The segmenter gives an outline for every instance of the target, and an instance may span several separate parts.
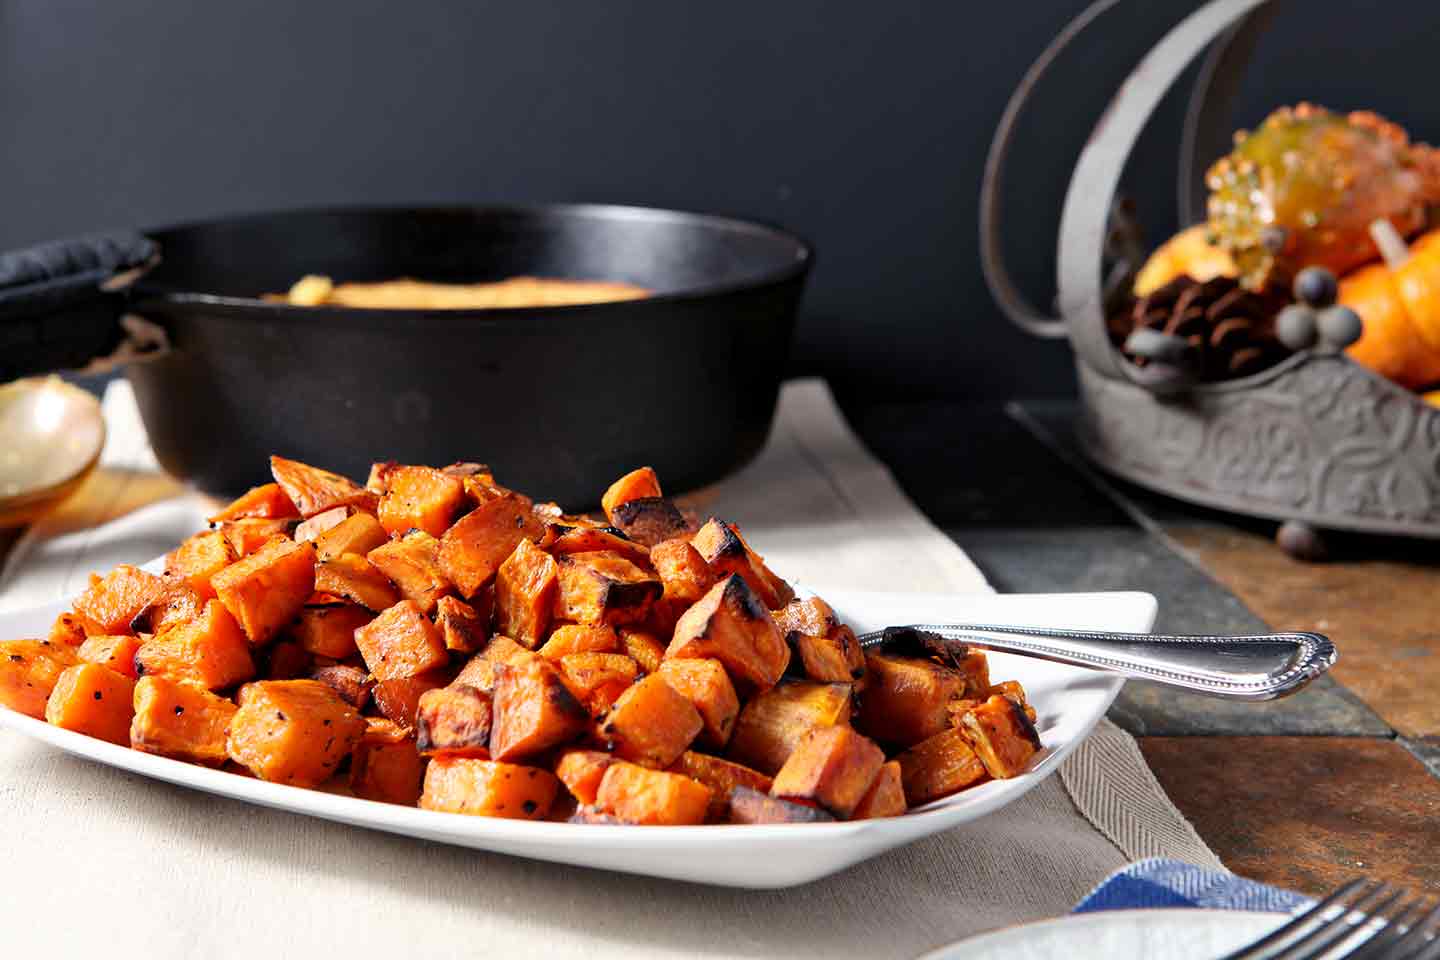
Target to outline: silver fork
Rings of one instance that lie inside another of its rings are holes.
[[[1405,891],[1383,882],[1355,880],[1344,885],[1275,931],[1220,960],[1341,960],[1433,960],[1440,957],[1440,906],[1425,897],[1412,897]]]

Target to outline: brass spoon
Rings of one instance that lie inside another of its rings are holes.
[[[73,493],[98,463],[106,432],[99,402],[92,394],[52,376],[20,380],[0,386],[0,529],[28,524]]]

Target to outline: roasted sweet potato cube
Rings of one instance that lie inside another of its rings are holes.
[[[851,814],[850,819],[856,820],[881,818],[901,815],[906,812],[907,808],[900,765],[898,761],[891,761],[882,765],[864,796]]]
[[[192,684],[174,681],[160,676],[145,676],[135,684],[133,696],[134,716],[129,728],[129,744],[134,750],[210,766],[220,766],[227,759],[226,742],[227,731],[237,709],[234,703]]]
[[[655,673],[659,668],[665,653],[665,645],[652,634],[647,631],[630,628],[621,628],[619,632],[620,636],[620,650],[637,662],[644,673]]]
[[[866,685],[857,726],[879,742],[909,747],[934,735],[950,726],[950,710],[953,703],[964,698],[967,687],[966,677],[958,671],[929,659],[871,653],[866,655]]]
[[[517,495],[506,495],[484,502],[454,523],[444,534],[440,541],[439,559],[442,570],[463,597],[472,598],[494,578],[502,563],[511,555],[522,540],[540,541],[545,533],[542,523],[531,511],[527,502]]]
[[[43,718],[47,701],[61,673],[79,662],[76,648],[46,640],[23,639],[10,641],[0,641],[0,703],[12,710],[37,719]]]
[[[468,684],[493,695],[495,683],[495,666],[522,654],[527,655],[531,652],[504,635],[495,635],[481,651],[468,660],[453,681],[457,684]]]
[[[375,615],[359,605],[346,601],[316,603],[313,597],[301,611],[292,631],[293,636],[303,649],[314,655],[342,660],[355,654],[357,649],[354,637],[355,631],[371,622]]]
[[[276,537],[289,537],[295,528],[296,520],[289,519],[243,518],[235,521],[228,521],[220,524],[218,530],[226,539],[237,559],[246,557],[258,551]]]
[[[602,722],[600,732],[616,755],[641,765],[659,769],[667,768],[689,747],[703,727],[703,720],[691,702],[669,685],[658,673],[635,683],[621,695]]]
[[[47,638],[50,642],[66,646],[77,647],[83,644],[88,635],[82,618],[71,612],[63,612],[58,614],[51,627]]]
[[[212,578],[218,599],[229,610],[253,645],[264,645],[297,616],[316,587],[315,551],[312,546],[277,537],[258,551],[224,569]]]
[[[473,758],[437,757],[428,764],[419,805],[423,809],[462,814],[517,819],[546,820],[561,784],[549,771],[533,767]]]
[[[353,506],[372,514],[376,512],[377,496],[346,477],[299,462],[272,455],[270,461],[272,476],[303,517],[308,518],[337,506]]]
[[[799,635],[823,637],[840,624],[839,618],[829,604],[819,597],[798,598],[771,612],[775,621],[788,642],[794,643]]]
[[[379,713],[386,718],[409,729],[413,729],[417,724],[419,701],[426,692],[445,687],[447,679],[445,672],[436,670],[416,676],[375,682],[371,690],[371,696]]]
[[[355,631],[355,642],[372,675],[380,681],[412,677],[445,665],[448,661],[448,654],[441,633],[411,600],[401,600]]]
[[[130,623],[165,586],[160,577],[129,565],[120,565],[103,578],[91,575],[89,586],[74,602],[73,611],[82,617],[89,633],[115,634],[133,632]]]
[[[136,678],[134,658],[141,644],[139,637],[127,635],[98,635],[88,638],[76,651],[80,662],[99,664],[113,670],[134,680]]]
[[[249,643],[232,615],[218,600],[210,600],[200,616],[174,627],[142,644],[134,656],[136,676],[159,675],[175,681],[190,682],[212,691],[224,689],[254,677],[256,670]]]
[[[416,718],[417,747],[420,753],[429,756],[442,753],[489,758],[488,752],[492,722],[492,701],[489,695],[469,685],[454,685],[429,691],[420,696]]]
[[[45,719],[53,725],[124,746],[129,746],[129,730],[134,711],[133,702],[134,680],[99,664],[83,663],[66,668],[59,676],[46,704]]]
[[[546,546],[547,550],[555,556],[577,553],[612,552],[620,555],[643,568],[650,563],[650,550],[644,545],[628,539],[621,531],[612,527],[572,526],[562,523],[552,523],[547,525],[550,538]]]
[[[706,786],[683,775],[618,761],[610,765],[605,771],[597,793],[596,804],[598,809],[628,822],[646,825],[694,825],[703,823],[709,806],[710,792]]]
[[[687,607],[699,601],[713,586],[717,578],[707,562],[688,540],[680,538],[660,542],[650,550],[651,561],[663,584],[663,595],[665,599]]]
[[[849,724],[850,720],[852,692],[848,684],[801,681],[781,684],[750,699],[741,710],[726,753],[730,759],[772,775],[779,771],[805,734],[815,727]]]
[[[714,658],[724,666],[739,690],[746,692],[768,689],[779,680],[789,662],[790,651],[771,616],[741,577],[732,574],[716,585],[681,617],[665,655],[666,659],[693,659]]]
[[[384,461],[380,462],[372,462],[364,488],[378,495],[383,495],[388,489],[390,474],[400,466],[396,461]]]
[[[313,667],[315,657],[294,640],[283,640],[273,644],[259,653],[257,668],[264,679],[273,680],[286,680],[305,677]]]
[[[375,517],[368,513],[356,512],[318,535],[314,540],[320,561],[328,561],[346,554],[366,555],[371,551],[389,541],[388,536]]]
[[[212,599],[215,595],[211,580],[215,574],[239,559],[239,555],[221,530],[209,530],[193,535],[184,541],[166,557],[165,570],[167,577],[183,578],[193,591],[204,599]]]
[[[558,558],[558,584],[554,612],[557,619],[583,623],[635,624],[644,620],[663,588],[658,578],[618,554],[611,552],[566,554]]]
[[[203,610],[206,599],[193,589],[187,580],[167,575],[162,582],[162,587],[147,606],[137,613],[130,623],[130,632],[137,633],[160,634],[171,627],[194,618]],[[212,589],[210,598],[215,597]]]
[[[615,628],[604,624],[566,624],[557,626],[537,652],[547,659],[557,662],[565,656],[583,653],[615,653],[620,651],[620,640]]]
[[[788,642],[799,655],[806,675],[815,680],[838,682],[859,681],[864,675],[864,656],[853,630],[840,622],[829,605],[817,597],[794,600],[774,613],[777,624]]]
[[[661,662],[658,673],[670,686],[692,703],[700,715],[704,724],[699,739],[701,743],[716,749],[723,749],[728,742],[739,711],[739,701],[733,685],[720,661],[711,659],[672,659]]]
[[[475,608],[453,596],[442,596],[437,600],[435,622],[442,635],[447,650],[455,653],[470,654],[482,648],[488,640],[488,618],[483,618]]]
[[[346,664],[337,664],[315,668],[311,671],[310,678],[324,683],[332,688],[344,700],[357,710],[363,710],[370,700],[371,692],[375,684],[366,671],[358,667]]]
[[[255,682],[240,689],[239,708],[231,721],[227,738],[227,756],[263,780],[307,787],[317,786],[335,773],[341,761],[351,753],[366,731],[366,721],[328,685],[309,679]]]
[[[558,569],[556,560],[528,540],[521,540],[513,552],[500,566],[495,583],[495,606],[497,629],[528,648],[534,649],[540,645],[548,629],[558,589]]]
[[[800,741],[774,779],[771,792],[774,796],[813,803],[827,810],[839,819],[848,819],[865,795],[885,760],[884,752],[872,741],[845,724],[813,728]]]
[[[352,792],[359,798],[405,806],[415,806],[420,797],[427,761],[417,753],[415,738],[407,729],[388,720],[369,717],[365,731],[352,754],[349,780]]]
[[[770,571],[759,554],[752,550],[734,525],[711,517],[691,539],[691,543],[720,577],[733,574],[743,577],[766,609],[780,609],[794,599],[794,592],[785,581]]]
[[[731,789],[729,800],[729,822],[743,824],[810,823],[833,822],[835,817],[820,807],[774,797],[745,786],[737,786]]]
[[[393,536],[412,529],[418,529],[438,538],[447,530],[467,501],[462,478],[425,466],[397,466],[386,475],[386,490],[379,503],[378,517],[383,527]]]
[[[562,753],[555,767],[555,774],[580,804],[595,805],[600,784],[606,770],[617,759],[611,754],[595,750],[571,749]]]
[[[495,664],[491,753],[497,760],[511,760],[535,755],[573,740],[589,728],[590,715],[570,692],[553,666],[537,654],[514,655],[506,662]]]
[[[340,506],[322,512],[296,525],[292,537],[298,542],[313,542],[326,532],[335,528],[357,512],[354,507]]]
[[[633,470],[612,483],[602,496],[601,502],[602,508],[613,524],[613,511],[621,504],[643,498],[657,498],[663,496],[658,478],[653,468],[647,466]]]
[[[351,553],[347,553],[315,564],[315,590],[344,598],[376,613],[391,607],[402,598],[389,580],[364,557]]]
[[[640,670],[634,660],[622,654],[590,652],[570,654],[560,658],[557,665],[564,681],[571,691],[592,714],[597,716],[605,713],[635,681]]]
[[[1031,759],[1042,747],[1038,734],[1021,705],[1004,695],[995,695],[961,716],[961,729],[989,774],[996,779],[1005,779],[1017,776],[1025,771]]]
[[[965,677],[966,685],[964,696],[975,699],[985,699],[989,694],[991,684],[990,680],[987,655],[984,651],[971,649],[959,658],[955,665],[956,669]]]
[[[245,518],[262,518],[277,519],[296,518],[300,516],[298,509],[277,483],[273,482],[252,488],[207,519],[213,524]]]
[[[964,732],[958,728],[951,728],[940,732],[903,752],[896,758],[900,765],[905,796],[908,805],[914,807],[954,793],[983,781],[987,776],[986,768],[966,739]]]
[[[772,778],[748,767],[706,754],[687,750],[669,769],[673,772],[682,774],[707,786],[711,792],[710,806],[707,815],[707,822],[722,823],[729,819],[730,795],[733,788],[743,786],[767,794],[772,786]]]
[[[648,546],[653,546],[670,539],[690,536],[696,531],[688,518],[669,500],[663,497],[634,499],[618,505],[610,516],[611,523],[633,541]]]
[[[393,583],[403,597],[412,600],[427,616],[434,611],[440,598],[453,592],[453,587],[443,573],[438,562],[439,541],[423,530],[416,529],[373,550],[367,556],[368,561]]]

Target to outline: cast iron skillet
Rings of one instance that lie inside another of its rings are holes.
[[[166,346],[126,366],[153,446],[164,469],[208,492],[230,496],[266,479],[266,457],[273,452],[363,478],[375,458],[439,465],[461,459],[489,463],[503,483],[575,508],[593,505],[609,479],[647,463],[677,492],[716,480],[756,454],[768,432],[812,253],[805,241],[773,227],[714,216],[621,206],[559,205],[315,210],[255,215],[128,235],[86,238],[0,257],[0,380],[83,363],[120,345],[122,313],[131,331],[160,327]],[[295,307],[258,300],[262,292],[281,292],[306,272],[363,282],[403,277],[470,282],[520,275],[630,281],[657,292],[650,299],[584,306],[460,311],[407,311]]]

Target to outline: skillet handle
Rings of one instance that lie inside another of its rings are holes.
[[[0,254],[0,383],[27,376],[76,367],[112,354],[126,337],[119,321],[124,308],[126,286],[158,260],[158,246],[148,238],[128,231],[62,240]]]

